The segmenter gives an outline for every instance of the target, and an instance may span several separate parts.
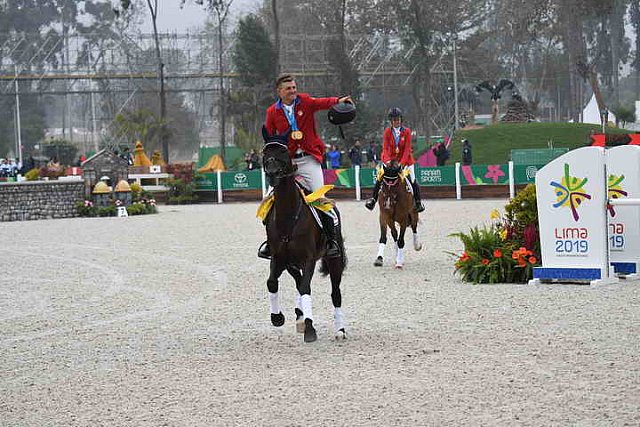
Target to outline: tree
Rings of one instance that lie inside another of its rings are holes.
[[[259,140],[259,134],[264,110],[271,101],[272,84],[274,80],[276,61],[276,52],[266,28],[258,16],[251,14],[239,20],[235,33],[236,41],[232,57],[233,62],[240,75],[241,89],[234,94],[229,95],[233,98],[230,111],[233,115],[239,119],[236,123],[237,127],[244,128],[244,133],[248,136],[247,140]],[[245,143],[236,141],[236,145],[241,146]],[[243,134],[237,133],[237,137]],[[257,148],[252,146],[248,148]]]
[[[617,127],[621,122],[623,127],[628,123],[635,121],[635,112],[633,108],[627,108],[623,106],[619,105],[612,109],[612,113],[613,112],[616,118],[616,125]]]
[[[225,158],[226,132],[226,120],[227,108],[226,101],[227,97],[224,85],[224,66],[223,55],[224,47],[223,40],[224,30],[233,0],[192,0],[197,4],[203,6],[213,14],[215,18],[217,26],[218,50],[218,66],[220,102],[219,114],[220,126],[220,154],[223,159]],[[181,0],[183,6],[187,0]]]
[[[162,124],[161,134],[160,134],[163,158],[168,163],[170,162],[169,153],[169,138],[168,131],[166,127],[166,102],[165,87],[164,68],[165,66],[163,62],[160,48],[160,44],[157,26],[158,6],[158,0],[146,0],[146,4],[148,8],[152,21],[156,58],[158,69],[159,97],[160,105],[160,120]],[[120,0],[121,10],[126,11],[133,7],[131,0]],[[118,16],[120,13],[117,8],[115,11]]]

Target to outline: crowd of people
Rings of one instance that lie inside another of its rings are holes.
[[[0,160],[0,177],[15,177],[21,172],[22,166],[18,160],[6,158]]]

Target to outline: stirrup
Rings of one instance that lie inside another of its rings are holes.
[[[327,240],[325,256],[327,258],[337,258],[341,257],[341,252],[340,247],[337,242],[338,241],[332,240]]]
[[[271,260],[271,253],[270,248],[267,241],[264,241],[260,246],[258,250],[258,254],[257,254],[259,258]]]
[[[421,201],[416,201],[415,204],[415,208],[418,213],[420,213],[424,211],[426,209]]]
[[[376,199],[372,198],[370,198],[365,204],[365,206],[367,209],[372,211],[374,208],[376,203]]]

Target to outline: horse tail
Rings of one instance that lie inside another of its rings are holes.
[[[318,272],[324,277],[326,277],[329,273],[329,265],[328,265],[326,257],[322,257],[321,260],[320,266]],[[341,257],[342,269],[343,271],[347,268],[348,260],[345,248],[344,249],[344,245],[341,241],[340,246],[341,244],[341,253],[342,251]]]

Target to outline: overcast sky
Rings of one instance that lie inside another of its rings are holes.
[[[203,26],[207,16],[203,8],[190,1],[181,9],[179,0],[159,0],[158,23],[158,29],[162,32],[183,32],[189,29]],[[255,11],[261,3],[261,0],[234,0],[232,4],[232,20],[236,21],[239,15],[241,14]],[[147,12],[145,24],[142,29],[143,32],[152,32],[152,27],[151,20]]]

